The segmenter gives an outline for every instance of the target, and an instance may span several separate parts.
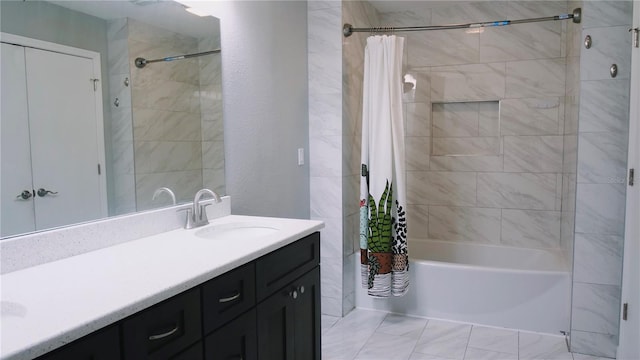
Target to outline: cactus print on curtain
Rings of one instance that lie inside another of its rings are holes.
[[[365,70],[363,94],[362,143],[362,167],[360,207],[360,236],[362,285],[367,289],[369,295],[379,297],[400,296],[405,294],[409,286],[407,241],[406,232],[407,227],[405,210],[406,200],[404,128],[402,114],[401,87],[402,83],[401,70],[404,39],[394,36],[370,36],[365,51]]]

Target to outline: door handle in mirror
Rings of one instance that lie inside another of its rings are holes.
[[[17,195],[16,199],[25,200],[27,200],[31,198],[31,197],[35,195],[31,193],[33,192],[31,191],[27,190],[23,190],[19,195]]]
[[[37,194],[39,197],[43,197],[49,194],[55,195],[59,193],[57,192],[56,192],[44,189],[45,188],[41,188],[37,190]]]

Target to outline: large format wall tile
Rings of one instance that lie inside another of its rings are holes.
[[[578,141],[578,182],[583,183],[625,183],[626,177],[627,143],[628,135],[624,133],[601,132],[603,133],[580,133]]]
[[[477,181],[477,205],[482,206],[500,208],[526,209],[537,210],[555,210],[557,178],[555,174],[508,173],[479,173]]]
[[[405,144],[406,168],[407,171],[418,170],[429,170],[430,138],[431,137],[405,137]]]
[[[462,102],[460,103],[436,103],[432,105],[432,136],[437,137],[454,137],[479,136],[479,111],[477,102]]]
[[[581,57],[580,74],[581,80],[600,80],[611,79],[610,68],[611,64],[616,64],[618,68],[618,73],[615,79],[629,79],[631,70],[631,60],[632,38],[628,33],[629,26],[615,26],[617,27],[595,28],[585,29],[583,32],[583,39],[589,34],[593,40],[593,44],[591,48],[584,51]]]
[[[311,209],[311,217],[332,218],[340,218],[342,214],[341,206],[342,202],[342,177],[310,177]]]
[[[582,26],[585,28],[600,27],[623,25],[631,25],[632,21],[632,2],[625,0],[603,0],[599,1],[585,1],[583,5],[583,13]]]
[[[467,34],[464,29],[456,30],[425,32],[411,32],[406,35],[407,43],[409,44],[408,53],[408,67],[414,67],[447,65],[477,63],[479,58],[479,34]],[[438,51],[433,51],[433,49],[438,49]]]
[[[504,172],[537,172],[558,173],[562,172],[563,158],[562,160],[563,142],[563,136],[504,136]]]
[[[460,137],[432,138],[432,155],[442,155],[459,156],[464,155],[468,156],[501,155],[501,138],[496,136],[497,137]]]
[[[459,23],[478,22],[487,22],[507,18],[507,8],[504,3],[487,1],[481,2],[454,2],[449,6],[434,7],[432,10],[432,25],[442,25]]]
[[[323,53],[326,51],[342,51],[342,44],[339,40],[339,35],[336,29],[342,28],[341,19],[341,11],[340,7],[329,7],[321,9],[323,11],[308,11],[308,29],[310,29],[307,34],[308,40],[308,50],[309,54]],[[309,3],[310,7],[314,4]],[[313,1],[315,4],[317,1]]]
[[[620,301],[620,286],[603,285],[583,283],[574,281],[573,290],[573,295],[572,328],[577,330],[609,334],[618,334],[618,320]]]
[[[410,224],[407,229],[408,237],[411,239],[424,239],[428,238],[428,205],[416,205],[408,204],[407,207],[407,223]]]
[[[431,98],[433,102],[460,101],[480,101],[495,100],[503,98],[505,93],[505,63],[491,63],[487,64],[481,64],[433,67],[431,71]]]
[[[414,103],[408,103],[404,105],[406,110],[405,116],[406,128],[405,134],[408,136],[431,136],[431,121],[432,107],[431,103],[418,102]]]
[[[312,136],[342,135],[342,95],[340,92],[328,93],[319,93],[310,89],[309,104],[309,125],[311,137]]]
[[[585,81],[581,82],[580,107],[580,117],[579,132],[603,132],[608,131],[625,133],[628,131],[629,109],[629,80],[623,79],[611,79],[607,80]]]
[[[576,198],[576,232],[602,234],[623,235],[624,231],[625,207],[625,198],[626,184],[578,184]]]
[[[576,353],[584,354],[588,354],[595,356],[610,358],[615,358],[618,344],[618,336],[606,334],[580,331],[576,330],[571,330],[571,350]]]
[[[544,97],[557,96],[564,96],[565,92],[565,61],[562,57],[558,59],[530,60],[524,61],[506,62],[506,98],[512,98]]]
[[[575,233],[575,240],[574,267],[574,281],[611,285],[620,285],[622,276],[622,258],[624,240],[622,236],[610,235],[587,234]]]
[[[430,156],[430,170],[470,171],[491,172],[499,172],[503,170],[503,158],[502,154],[497,156]]]
[[[438,172],[416,171],[409,171],[407,174],[407,204],[435,205],[475,205],[476,193],[476,177],[475,173],[461,172]]]
[[[310,176],[340,176],[342,173],[342,136],[325,136],[321,137],[317,136],[312,136],[309,140],[309,156],[314,166],[310,170]]]
[[[501,243],[514,246],[548,248],[557,248],[560,244],[560,212],[554,211],[520,210],[514,210],[502,209]]]
[[[487,101],[483,102],[478,102],[478,120],[479,136],[500,136],[500,106],[498,101]]]
[[[146,174],[162,172],[194,170],[202,170],[202,148],[200,142],[139,141],[135,141],[134,147],[136,162],[136,174]]]
[[[499,243],[500,239],[500,231],[501,213],[500,209],[496,209],[465,207],[429,206],[429,238],[434,239],[471,241],[481,243]]]
[[[555,23],[531,24],[521,24],[507,28],[487,28],[480,35],[480,63],[491,62],[533,59],[556,58],[561,56],[561,42],[562,24],[557,22]]]
[[[561,133],[560,120],[560,98],[556,97],[505,99],[500,102],[500,129],[502,135],[553,135]]]

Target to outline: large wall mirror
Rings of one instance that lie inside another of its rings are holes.
[[[211,16],[197,16],[177,2],[165,0],[77,1],[0,1],[0,30],[2,34],[1,88],[0,238],[171,205],[175,202],[164,188],[173,190],[176,203],[189,202],[198,189],[209,188],[225,195],[221,78],[220,41],[219,19]],[[147,59],[146,66],[136,65],[136,58]]]

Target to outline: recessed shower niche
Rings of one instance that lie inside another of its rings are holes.
[[[442,156],[498,156],[502,155],[500,132],[499,101],[486,101],[484,102],[471,102],[437,103],[432,104],[431,155],[435,157]]]

